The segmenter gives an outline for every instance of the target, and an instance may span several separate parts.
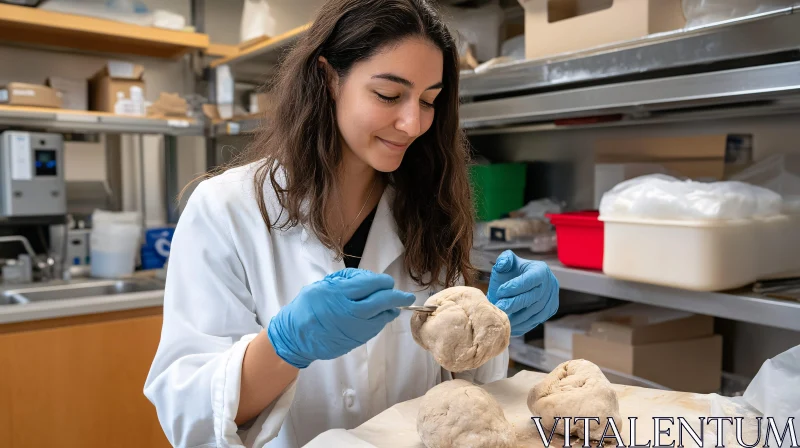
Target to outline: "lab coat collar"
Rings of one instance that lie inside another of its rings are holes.
[[[394,190],[387,186],[378,204],[373,222],[370,229],[359,268],[382,274],[398,257],[404,253],[404,247],[397,233],[396,223],[392,214],[391,207],[394,196]],[[339,270],[345,267],[343,260],[336,261],[334,252],[324,246],[307,226],[303,226],[300,236],[304,254],[307,260],[323,269],[328,274]]]

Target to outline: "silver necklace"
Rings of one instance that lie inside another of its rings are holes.
[[[340,206],[340,219],[342,227],[343,227],[342,232],[339,237],[339,248],[340,256],[347,256],[355,258],[362,258],[354,256],[345,254],[343,250],[342,239],[343,235],[347,233],[350,228],[356,222],[363,212],[370,199],[377,181],[377,174],[372,183],[370,190],[366,199],[360,210],[356,216],[350,224],[351,225],[345,226],[343,210],[343,201],[341,195],[341,191],[337,185],[337,189],[339,198]]]

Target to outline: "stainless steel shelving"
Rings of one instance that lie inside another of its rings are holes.
[[[460,92],[463,97],[505,93],[554,86],[565,88],[572,84],[590,81],[610,81],[621,76],[638,77],[665,70],[679,71],[686,74],[700,70],[707,71],[710,64],[760,57],[799,50],[800,46],[800,34],[796,33],[800,25],[800,15],[790,7],[766,13],[693,29],[654,34],[640,39],[599,47],[539,60],[528,60],[497,66],[483,73],[465,72],[461,73]]]
[[[213,136],[237,135],[253,133],[261,124],[261,118],[245,118],[247,119],[230,120],[217,123],[213,125]]]
[[[800,61],[712,72],[596,86],[538,94],[527,95],[463,104],[460,110],[462,125],[467,128],[472,128],[547,121],[557,119],[617,114],[638,115],[654,112],[758,101],[769,101],[779,104],[787,102],[796,103],[800,90]]]
[[[675,309],[739,321],[755,323],[767,326],[800,331],[800,302],[774,299],[747,291],[723,292],[699,292],[615,279],[607,276],[598,271],[576,269],[564,266],[554,256],[544,257],[525,251],[515,251],[518,255],[530,259],[538,259],[546,262],[558,280],[560,285],[564,289],[650,305]],[[493,261],[500,252],[485,252],[473,251],[473,262],[482,272],[490,272]]]
[[[681,30],[653,35],[641,39],[540,60],[518,62],[494,67],[482,73],[461,73],[460,93],[465,102],[460,109],[462,126],[470,130],[505,132],[514,128],[524,127],[526,131],[568,129],[575,125],[591,126],[595,123],[571,120],[605,116],[598,126],[619,126],[663,121],[694,120],[698,113],[709,118],[734,114],[738,116],[800,113],[800,36],[796,31],[800,26],[799,8],[789,8],[691,30]],[[566,125],[557,120],[571,119]]]
[[[28,108],[14,111],[12,107],[5,107],[0,110],[0,126],[9,126],[69,132],[92,132],[142,134],[191,135],[200,136],[204,134],[202,125],[193,120],[183,119],[159,119],[143,117],[135,117],[115,116],[82,112],[58,111],[51,110],[33,111]]]

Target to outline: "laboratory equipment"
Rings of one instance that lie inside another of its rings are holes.
[[[0,136],[0,218],[53,217],[66,215],[66,200],[63,167],[63,140],[60,134],[29,132],[25,131],[5,131]]]

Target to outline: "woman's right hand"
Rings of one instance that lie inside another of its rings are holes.
[[[400,314],[396,307],[413,305],[415,298],[413,294],[392,289],[395,281],[391,276],[358,269],[347,268],[331,274],[321,280],[303,288],[295,299],[283,308],[269,323],[267,334],[277,354],[286,362],[300,369],[307,367],[313,360],[337,358],[360,346],[378,334],[386,324],[395,319]]]

